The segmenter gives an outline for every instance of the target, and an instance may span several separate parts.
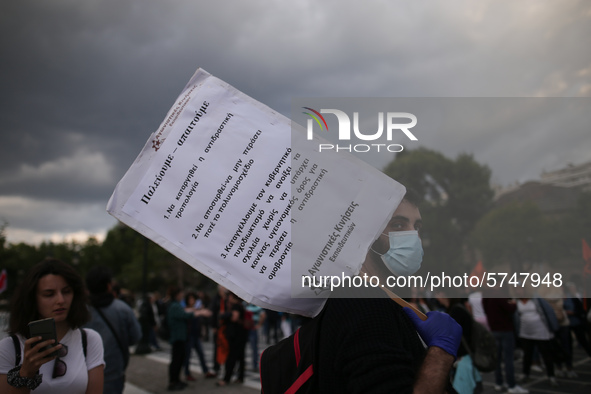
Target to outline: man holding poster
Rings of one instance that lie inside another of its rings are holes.
[[[384,264],[396,275],[413,274],[420,265],[422,250],[417,230],[420,226],[420,212],[410,197],[403,201],[405,188],[394,180],[350,154],[318,151],[315,145],[325,140],[307,132],[303,127],[202,70],[197,70],[157,130],[152,135],[135,161],[118,185],[108,203],[108,212],[247,302],[269,309],[315,317],[324,307],[328,293],[326,286],[301,286],[302,278],[353,277],[359,273],[377,276],[389,275]],[[338,300],[333,293],[326,307],[321,336],[320,373],[324,392],[394,392],[411,388],[430,393],[443,391],[461,336],[461,328],[446,315],[434,313],[424,322],[414,315],[406,316],[398,305],[388,299],[361,299],[364,295],[348,293],[356,299]],[[402,239],[412,255],[396,260],[400,250],[393,250]],[[415,270],[399,271],[412,260],[417,265]],[[429,347],[426,352],[412,324]],[[364,289],[385,296],[378,288]],[[375,238],[383,227],[387,233]]]
[[[423,321],[409,308],[403,308],[388,297],[378,288],[351,288],[345,294],[346,298],[332,297],[327,301],[320,324],[317,377],[319,392],[375,393],[390,392],[440,393],[446,390],[449,375],[462,335],[462,329],[449,315],[439,312],[429,312],[427,320]],[[420,212],[411,193],[407,192],[381,236],[375,241],[367,255],[359,275],[374,275],[384,280],[389,275],[411,275],[419,269],[422,259],[422,247],[418,232],[422,224]],[[426,350],[421,340],[428,346]]]

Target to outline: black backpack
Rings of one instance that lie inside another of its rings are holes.
[[[324,309],[319,315],[302,325],[295,333],[264,350],[260,357],[261,392],[265,394],[278,394],[282,393],[293,394],[314,393],[318,392],[318,380],[316,363],[318,350],[318,334]]]
[[[462,335],[462,341],[467,349],[472,359],[473,364],[480,372],[491,372],[496,369],[497,361],[497,356],[496,341],[492,333],[483,325],[472,318],[471,329],[472,335],[471,342],[469,345]]]

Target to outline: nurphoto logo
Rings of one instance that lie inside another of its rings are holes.
[[[401,112],[387,112],[385,116],[383,112],[378,112],[378,124],[377,131],[373,132],[362,132],[359,125],[360,121],[358,112],[353,112],[353,122],[352,128],[350,117],[343,111],[336,109],[321,109],[318,111],[309,107],[302,107],[308,111],[302,112],[311,117],[307,121],[307,140],[313,140],[314,136],[314,128],[315,124],[319,127],[320,131],[328,132],[328,125],[325,118],[322,114],[332,114],[336,116],[338,123],[338,137],[339,141],[350,141],[353,132],[354,137],[362,141],[375,141],[382,138],[385,130],[386,140],[391,142],[395,133],[402,132],[409,140],[414,141],[418,140],[414,134],[409,130],[417,125],[417,117],[411,113]],[[327,150],[355,152],[363,153],[364,152],[387,150],[389,152],[402,152],[403,146],[399,144],[371,143],[353,144],[337,144],[321,143],[319,146],[319,151]],[[384,128],[384,118],[386,125]]]

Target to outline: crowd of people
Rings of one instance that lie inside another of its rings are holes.
[[[139,306],[137,311],[118,293],[110,270],[101,266],[92,267],[84,281],[70,265],[54,259],[46,259],[30,271],[14,296],[9,325],[10,336],[0,341],[0,391],[10,393],[21,387],[35,388],[37,392],[122,393],[125,381],[125,372],[129,359],[129,349],[144,336],[151,347],[161,349],[159,341],[168,340],[171,345],[168,389],[172,391],[183,390],[188,384],[181,379],[182,372],[186,381],[196,380],[189,367],[193,351],[198,359],[204,378],[218,379],[216,385],[221,386],[244,380],[246,352],[250,348],[253,372],[259,369],[259,336],[272,345],[288,335],[306,320],[298,316],[288,316],[247,303],[220,285],[212,298],[203,291],[184,290],[172,285],[164,298],[153,292]],[[529,382],[531,371],[545,372],[551,385],[558,386],[557,378],[577,378],[573,365],[573,348],[576,342],[591,357],[588,326],[591,312],[587,312],[575,285],[568,282],[563,295],[543,298],[529,295],[524,288],[517,287],[513,297],[501,293],[501,289],[488,289],[470,294],[464,298],[448,298],[442,293],[428,298],[419,294],[407,301],[424,313],[440,311],[451,316],[462,328],[464,338],[455,355],[458,361],[470,353],[472,322],[477,321],[493,334],[496,342],[497,364],[494,374],[496,392],[528,393],[519,383]],[[56,325],[57,344],[28,337],[27,324],[31,321],[53,317]],[[461,393],[478,392],[481,380],[476,370],[475,384],[469,388],[458,386],[454,388]],[[201,343],[205,340],[214,342],[213,359],[207,359]],[[515,359],[522,359],[522,372],[515,371]],[[462,364],[457,362],[451,374],[453,378]]]
[[[166,296],[161,298],[158,293],[152,293],[136,305],[132,296],[118,287],[110,270],[104,266],[91,267],[84,280],[72,265],[53,258],[49,258],[37,264],[29,271],[12,298],[7,337],[0,341],[0,393],[21,393],[33,390],[37,393],[122,393],[125,385],[125,374],[130,358],[130,348],[142,341],[155,350],[161,350],[160,341],[165,340],[171,344],[168,390],[175,391],[184,389],[188,384],[181,380],[182,371],[187,382],[197,379],[191,373],[190,363],[193,351],[199,361],[204,378],[218,378],[217,386],[227,385],[236,374],[235,382],[242,382],[244,378],[247,343],[252,354],[252,371],[258,371],[259,336],[263,333],[267,344],[274,343],[290,333],[284,325],[281,332],[281,322],[292,322],[286,316],[245,302],[221,286],[213,297],[202,291],[183,290],[175,286],[169,287]],[[54,319],[56,338],[41,341],[41,337],[29,337],[28,323],[44,319]],[[202,346],[202,340],[214,341],[214,359],[207,359]]]
[[[290,316],[249,304],[220,285],[213,297],[202,291],[169,286],[165,298],[151,292],[134,310],[132,301],[121,296],[110,270],[102,266],[92,267],[84,280],[70,264],[51,258],[38,263],[29,271],[12,298],[8,336],[0,341],[0,393],[17,393],[116,393],[123,393],[130,348],[141,341],[157,350],[164,339],[171,344],[168,391],[182,391],[197,377],[192,374],[191,359],[194,350],[204,379],[215,379],[218,386],[244,382],[246,367],[258,372],[260,338],[272,346],[308,320],[298,316]],[[415,387],[430,392],[456,391],[462,394],[478,393],[482,388],[482,376],[472,360],[475,322],[493,335],[496,358],[494,389],[499,392],[528,393],[522,385],[530,380],[532,371],[544,372],[552,386],[560,385],[556,378],[577,378],[573,365],[574,341],[591,357],[589,330],[591,315],[573,283],[567,283],[562,294],[542,297],[518,285],[510,295],[500,288],[489,288],[469,294],[464,298],[448,298],[443,292],[426,296],[417,289],[407,303],[428,316],[426,320],[386,298],[361,296],[344,298],[331,297],[320,314],[317,335],[319,345],[316,357],[320,393],[336,389],[340,392],[381,392],[386,388]],[[404,199],[387,227],[388,231],[415,238],[420,227],[420,215],[415,205]],[[387,265],[390,273],[397,274],[395,252],[391,261],[383,257],[393,249],[390,236],[374,243],[362,268],[362,273],[377,274]],[[29,322],[50,318],[55,322],[55,340],[28,335]],[[213,356],[208,360],[203,350],[202,341],[213,341]],[[522,373],[515,370],[515,360],[521,359]],[[247,352],[251,352],[252,365],[245,365]]]
[[[171,346],[171,361],[169,367],[169,391],[180,391],[187,387],[187,382],[197,380],[191,372],[190,363],[193,352],[197,356],[204,379],[218,379],[215,385],[224,386],[231,382],[244,383],[245,368],[251,367],[252,371],[258,372],[259,349],[260,336],[268,344],[273,344],[291,333],[293,324],[299,324],[300,320],[295,317],[262,308],[253,304],[248,304],[222,286],[218,286],[216,293],[211,297],[203,291],[183,290],[175,286],[170,286],[164,298],[159,298],[157,294],[151,294],[145,307],[140,307],[139,320],[148,322],[149,328],[150,347],[161,349],[159,340],[167,340]],[[204,353],[202,341],[213,341],[213,357],[209,361]],[[251,366],[245,364],[247,349],[251,352]]]
[[[457,355],[458,361],[469,353],[468,345],[471,341],[473,321],[477,322],[491,332],[495,339],[496,349],[496,367],[494,371],[494,390],[498,392],[519,393],[529,392],[520,385],[531,381],[531,371],[545,373],[551,386],[558,387],[559,383],[556,378],[578,378],[573,368],[573,350],[575,343],[591,358],[591,309],[585,310],[582,297],[573,283],[567,283],[565,293],[552,297],[542,297],[533,295],[525,287],[515,287],[515,294],[510,296],[497,287],[471,293],[464,298],[447,298],[442,294],[436,294],[432,297],[425,297],[418,295],[407,300],[424,313],[433,310],[439,310],[449,314],[462,326],[464,341],[460,344]],[[480,371],[472,365],[475,375],[474,384],[468,387],[462,385],[453,387],[460,393],[476,393],[482,390]],[[522,371],[515,371],[515,361],[520,359],[522,366]],[[459,361],[452,371],[452,377],[461,367]]]

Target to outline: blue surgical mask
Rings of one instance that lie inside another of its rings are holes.
[[[393,274],[400,276],[405,276],[412,275],[420,269],[424,252],[423,252],[421,240],[417,231],[403,231],[399,232],[388,232],[390,249],[380,257],[387,267]]]

